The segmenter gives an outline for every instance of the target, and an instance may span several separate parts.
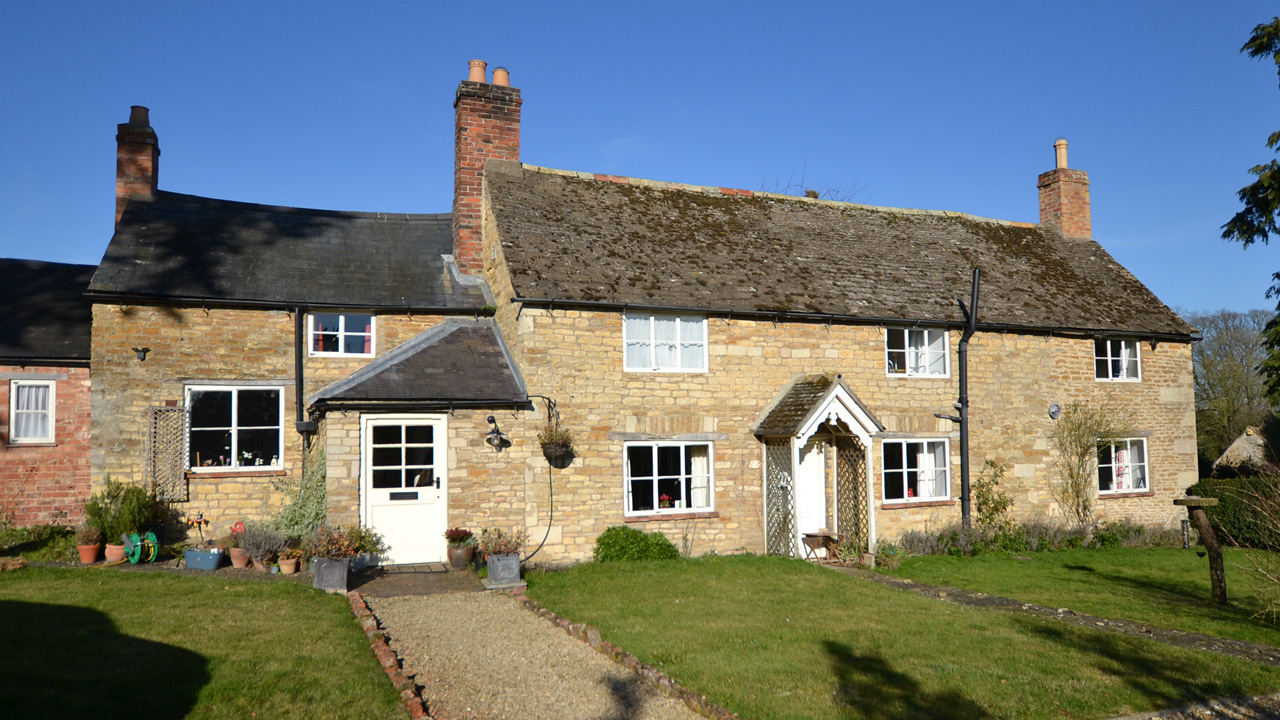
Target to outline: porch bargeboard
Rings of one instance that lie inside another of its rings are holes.
[[[171,502],[187,502],[188,490],[185,474],[185,460],[187,456],[186,407],[153,407],[148,409],[148,420],[146,442],[146,479],[158,499]]]

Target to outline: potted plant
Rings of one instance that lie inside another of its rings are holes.
[[[351,571],[356,572],[362,572],[366,567],[375,566],[380,562],[381,557],[386,555],[389,549],[382,536],[371,528],[357,526],[350,528],[347,532],[354,554],[351,564]]]
[[[248,567],[250,560],[249,553],[242,546],[242,537],[246,528],[242,522],[237,522],[225,536],[220,540],[220,544],[228,549],[228,555],[235,569],[244,569]]]
[[[501,587],[520,584],[520,560],[519,553],[527,539],[527,533],[524,529],[508,532],[496,528],[482,530],[479,542],[480,551],[485,554],[488,571],[488,585]]]
[[[223,553],[222,548],[215,546],[212,541],[204,541],[195,548],[189,548],[184,551],[184,561],[187,569],[212,571],[217,569],[221,563]]]
[[[246,525],[239,538],[240,546],[252,560],[254,569],[260,572],[268,572],[275,561],[278,553],[286,547],[286,538],[265,524],[251,522]]]
[[[113,481],[108,475],[105,488],[91,496],[84,509],[87,524],[99,530],[109,542],[106,546],[106,561],[111,563],[124,561],[125,546],[116,542],[139,530],[142,525],[150,521],[153,515],[154,499],[141,487]]]
[[[346,592],[351,558],[355,553],[355,548],[348,533],[336,528],[321,526],[314,531],[305,544],[304,554],[312,558],[313,587],[329,592]]]
[[[287,545],[285,549],[281,551],[279,558],[280,574],[289,575],[294,574],[298,572],[300,561],[303,556],[303,552],[302,548],[298,546],[296,539],[290,539],[291,545]]]
[[[103,540],[103,534],[98,528],[88,525],[80,525],[75,532],[75,538],[81,563],[86,566],[95,563],[102,548]]]
[[[448,544],[447,550],[449,566],[457,570],[464,570],[473,560],[476,542],[476,537],[471,531],[463,528],[452,528],[445,531],[444,536]]]
[[[537,438],[541,446],[545,458],[552,467],[559,469],[567,468],[576,456],[571,431],[561,427],[558,418],[553,422],[549,423],[539,431]]]

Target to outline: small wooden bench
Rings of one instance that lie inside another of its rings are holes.
[[[824,531],[820,531],[816,533],[802,533],[802,541],[805,551],[805,559],[818,562],[835,560],[835,550],[843,539],[843,535]],[[817,553],[825,549],[825,555],[821,556]]]

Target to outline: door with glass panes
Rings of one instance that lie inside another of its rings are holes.
[[[400,564],[444,561],[446,552],[443,535],[447,521],[447,469],[446,420],[444,416],[410,415],[391,415],[362,417],[362,522],[382,535],[390,548],[387,561]]]

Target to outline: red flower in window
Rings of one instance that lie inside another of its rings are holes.
[[[673,500],[672,496],[665,494],[661,494],[659,498],[659,508],[669,508],[673,507]]]

